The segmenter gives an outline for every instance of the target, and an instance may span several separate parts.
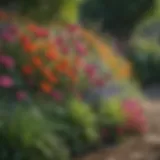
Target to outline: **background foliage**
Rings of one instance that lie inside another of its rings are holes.
[[[81,10],[81,17],[82,23],[84,22],[96,24],[94,23],[100,23],[102,31],[108,32],[117,37],[124,37],[130,35],[130,34],[133,30],[135,28],[136,24],[140,22],[140,21],[147,13],[153,9],[155,1],[153,0],[123,0],[119,1],[115,0],[109,1],[111,0],[88,0],[82,5]]]
[[[130,60],[133,64],[136,76],[138,76],[138,78],[141,82],[142,84],[155,83],[160,83],[160,56],[160,30],[159,32],[160,23],[159,19],[160,13],[160,1],[156,0],[153,14],[147,16],[138,24],[137,25],[134,31],[130,40],[130,47],[132,47],[128,50],[127,55],[128,55]]]

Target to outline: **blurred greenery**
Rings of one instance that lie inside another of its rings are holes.
[[[160,36],[160,30],[159,32],[160,23],[159,19],[160,15],[160,1],[156,0],[155,3],[154,11],[153,13],[148,15],[142,19],[142,21],[138,24],[137,25],[133,33],[129,43],[130,47],[128,50],[128,56],[133,65],[134,72],[137,78],[141,83],[141,84],[146,86],[146,85],[154,83],[160,83],[160,56],[160,48],[159,44]]]
[[[132,32],[135,27],[140,21],[149,12],[153,10],[154,5],[155,1],[153,0],[120,0],[122,1],[115,0],[109,1],[111,0],[88,0],[82,5],[81,10],[81,21],[85,23],[85,22],[93,24],[100,23],[100,24],[102,31],[108,32],[115,36],[120,37],[128,36]]]
[[[31,107],[27,108],[24,106],[18,105],[16,110],[12,114],[8,120],[8,118],[2,121],[2,118],[1,120],[3,123],[0,129],[0,158],[4,160],[30,160],[41,159],[39,160],[54,159],[65,160],[69,158],[68,150],[62,142],[58,135],[53,132],[52,129],[53,125],[51,127],[44,117],[37,107]]]

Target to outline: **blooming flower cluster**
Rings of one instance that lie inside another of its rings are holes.
[[[47,95],[57,102],[64,102],[69,95],[79,98],[84,102],[89,97],[89,104],[93,99],[97,100],[99,95],[100,99],[109,93],[113,96],[123,92],[123,87],[121,90],[119,86],[110,87],[111,82],[114,80],[117,85],[119,81],[128,80],[131,75],[131,69],[130,64],[114,53],[102,40],[98,40],[97,36],[88,32],[77,25],[55,25],[54,27],[44,26],[40,26],[33,23],[22,25],[17,22],[19,21],[10,21],[5,14],[0,14],[0,44],[1,42],[0,51],[0,88],[15,89],[15,95],[18,101],[27,100],[29,96],[27,91],[31,92],[32,90],[37,93],[42,92],[45,96]],[[126,113],[127,117],[126,116],[127,121],[126,128],[130,127],[141,132],[142,132],[146,129],[142,127],[145,122],[141,108],[135,101],[129,100],[124,101],[121,109]],[[117,132],[121,132],[121,128],[120,130]]]
[[[123,105],[125,113],[127,119],[126,124],[126,126],[125,126],[127,130],[136,131],[140,131],[138,132],[145,133],[147,131],[147,127],[146,123],[147,124],[143,111],[142,106],[139,106],[142,104],[137,101],[138,100],[132,99],[128,99],[124,101],[123,100]]]

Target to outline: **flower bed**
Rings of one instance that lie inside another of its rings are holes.
[[[48,159],[66,160],[72,157],[80,155],[100,147],[116,144],[129,134],[134,133],[143,134],[146,130],[146,124],[141,105],[141,96],[138,96],[138,90],[129,83],[131,72],[129,63],[114,53],[110,47],[105,45],[97,36],[87,31],[76,25],[60,24],[54,24],[50,26],[39,26],[33,23],[25,22],[18,20],[13,21],[3,12],[1,15],[0,28],[0,32],[1,36],[0,41],[0,94],[1,118],[2,123],[1,128],[0,156],[7,160],[15,159],[18,160],[26,159],[27,160],[34,159],[50,160]]]

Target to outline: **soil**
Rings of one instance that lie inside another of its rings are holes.
[[[149,130],[146,135],[139,137],[133,137],[129,139],[125,142],[114,148],[108,149],[104,149],[91,154],[76,160],[160,160],[160,126],[159,121],[160,123],[160,86],[152,86],[152,87],[146,90],[145,91],[145,92],[147,99],[144,105],[144,109],[149,125]]]

